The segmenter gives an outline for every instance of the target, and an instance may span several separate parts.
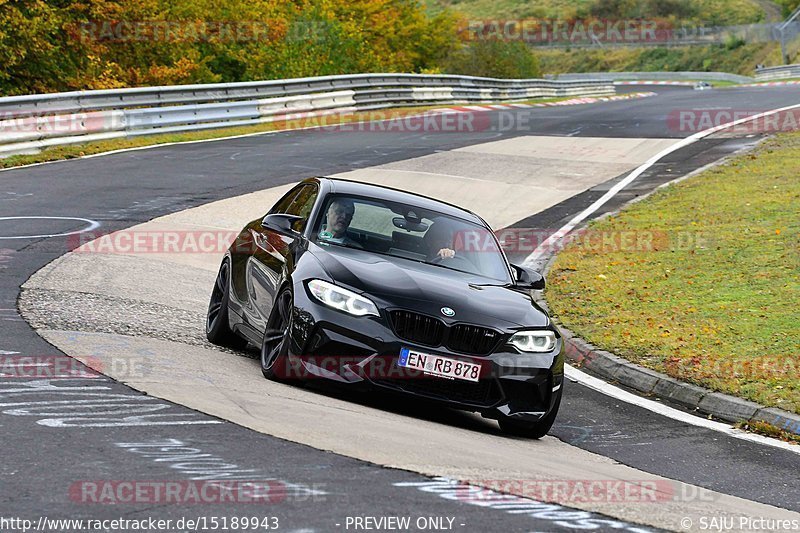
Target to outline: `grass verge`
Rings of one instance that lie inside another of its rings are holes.
[[[800,435],[794,434],[774,425],[768,423],[757,421],[752,422],[740,422],[736,427],[743,430],[765,436],[779,439],[791,443],[800,444]]]
[[[550,273],[547,300],[558,320],[588,341],[636,363],[698,385],[790,411],[800,412],[800,324],[796,310],[800,297],[800,157],[800,133],[787,133],[771,138],[754,151],[677,184],[670,185],[615,215],[593,223],[559,254]]]
[[[537,47],[536,52],[540,62],[540,67],[543,73],[554,74],[580,72],[637,72],[641,71],[656,72],[694,71],[710,72],[714,71],[734,73],[751,76],[757,64],[761,63],[770,65],[781,64],[780,47],[777,43],[750,43],[732,48],[722,45],[698,46],[603,48],[544,49]]]
[[[758,81],[756,81],[752,84],[757,85],[762,85],[779,82],[795,82],[800,81],[800,78],[795,77],[793,78],[782,78],[770,80]]]

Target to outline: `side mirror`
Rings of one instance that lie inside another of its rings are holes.
[[[280,234],[297,238],[300,234],[293,227],[293,223],[304,218],[300,216],[287,214],[268,214],[262,221],[262,226],[268,230],[274,231]]]
[[[513,270],[514,270],[516,279],[515,283],[515,287],[523,289],[541,290],[545,290],[545,279],[541,274],[531,269],[517,265],[511,264]]]

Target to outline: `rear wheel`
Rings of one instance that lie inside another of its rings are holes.
[[[289,375],[289,366],[287,360],[288,348],[290,339],[292,319],[293,297],[291,290],[287,288],[280,293],[275,303],[275,307],[264,334],[261,351],[261,369],[265,378],[278,381],[292,381]]]
[[[551,411],[540,420],[532,422],[519,421],[509,417],[500,418],[498,421],[500,427],[503,432],[509,435],[533,439],[539,439],[547,435],[555,420],[559,409],[563,390],[563,386],[557,393],[558,395]]]
[[[207,313],[206,332],[207,339],[214,344],[235,349],[242,349],[247,345],[247,341],[239,337],[230,329],[228,308],[230,283],[230,269],[229,262],[226,258],[221,265],[213,288]]]

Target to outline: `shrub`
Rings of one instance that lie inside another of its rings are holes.
[[[449,55],[444,62],[444,69],[447,73],[477,76],[501,78],[539,78],[541,74],[538,59],[524,43],[519,41],[483,40],[472,42]]]

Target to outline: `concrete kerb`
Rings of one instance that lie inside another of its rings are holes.
[[[578,368],[584,369],[610,382],[619,384],[644,394],[676,403],[699,413],[732,423],[749,422],[761,422],[771,424],[791,433],[800,435],[800,415],[776,408],[771,408],[737,397],[717,392],[673,378],[665,374],[643,367],[595,346],[581,338],[553,317],[563,336],[565,344],[565,354],[568,361]],[[682,181],[715,166],[723,164],[741,153],[753,149],[749,147],[738,151],[724,158],[662,185],[651,192],[628,201],[618,209],[604,214],[596,220],[617,214],[626,207],[644,199],[663,187]],[[547,256],[542,269],[542,273],[546,278],[558,254],[554,252]],[[531,291],[537,304],[550,311],[543,294],[539,291]],[[586,221],[575,229],[583,229],[590,221]]]

